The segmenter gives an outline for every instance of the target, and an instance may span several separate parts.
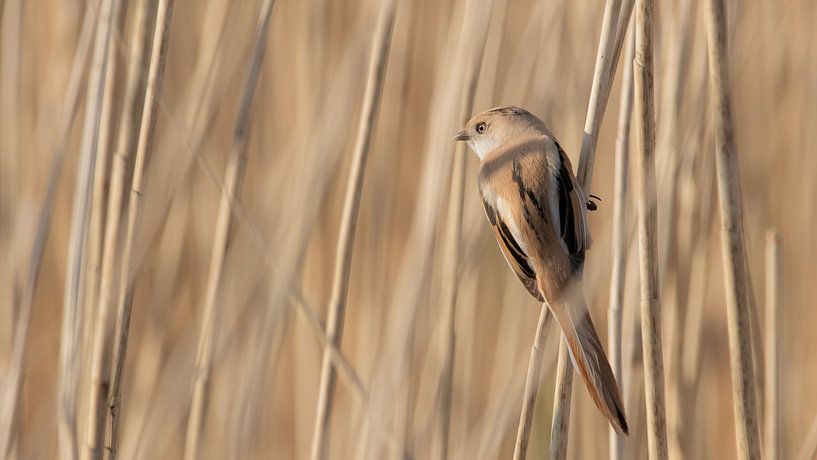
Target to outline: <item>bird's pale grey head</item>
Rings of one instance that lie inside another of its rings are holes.
[[[542,121],[526,110],[513,106],[504,106],[491,109],[480,113],[469,120],[464,129],[455,135],[454,139],[458,141],[466,141],[468,145],[477,155],[481,160],[491,151],[527,134],[546,133],[547,131]]]

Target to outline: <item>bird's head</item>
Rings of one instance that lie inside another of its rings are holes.
[[[526,110],[512,106],[504,106],[491,109],[478,114],[468,121],[465,128],[454,136],[455,141],[466,141],[468,145],[477,155],[481,160],[491,151],[527,134],[533,134],[547,132],[544,124],[536,117]]]

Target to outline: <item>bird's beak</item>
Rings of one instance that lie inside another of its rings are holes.
[[[470,139],[470,137],[465,130],[463,130],[459,132],[453,137],[453,140],[458,141],[466,141]]]

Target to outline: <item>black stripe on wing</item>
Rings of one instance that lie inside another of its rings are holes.
[[[500,220],[499,223],[499,233],[505,245],[515,260],[519,265],[521,271],[530,278],[535,278],[535,274],[528,263],[527,256],[515,240],[505,223]]]
[[[576,207],[576,200],[581,201],[575,188],[569,165],[565,161],[566,155],[557,142],[560,162],[557,188],[558,192],[559,214],[561,239],[566,245],[574,269],[580,268],[584,261],[584,254],[583,239],[584,229],[580,228],[582,216],[576,214],[584,210]],[[584,202],[579,204],[584,207]]]
[[[531,267],[527,256],[513,236],[510,230],[496,210],[487,203],[483,201],[485,213],[494,231],[499,246],[508,264],[522,284],[523,284],[533,297],[540,301],[544,301],[543,297],[540,293],[537,285],[535,272]]]

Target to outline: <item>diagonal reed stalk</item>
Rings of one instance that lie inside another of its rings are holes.
[[[19,396],[24,377],[23,367],[27,357],[27,341],[30,328],[33,303],[52,220],[57,187],[62,170],[68,139],[78,111],[84,71],[94,31],[95,9],[89,6],[85,12],[74,58],[68,80],[53,155],[48,173],[47,188],[41,204],[30,257],[26,283],[21,296],[14,328],[13,347],[9,373],[7,374],[0,402],[0,457],[9,455],[15,428],[15,422],[19,408]],[[76,451],[76,447],[61,451],[62,458],[67,458],[69,452]],[[57,409],[58,414],[69,414],[62,410],[63,405],[59,405]],[[62,428],[62,420],[69,418],[60,416],[57,423]],[[76,430],[73,425],[71,438],[73,442]],[[62,441],[62,429],[59,435]]]
[[[615,148],[615,176],[613,204],[613,230],[612,241],[613,247],[611,280],[608,316],[608,354],[612,370],[621,388],[623,388],[622,357],[622,308],[624,297],[627,261],[628,239],[627,211],[628,193],[630,134],[633,100],[633,76],[634,32],[630,32],[625,55],[621,89],[618,130]],[[624,438],[616,433],[614,429],[609,427],[609,454],[611,459],[619,460],[623,457]]]
[[[232,225],[233,203],[237,202],[246,169],[247,144],[249,128],[255,91],[266,50],[270,21],[275,0],[264,0],[258,20],[255,43],[243,95],[234,130],[233,143],[225,174],[224,186],[221,190],[221,195],[211,256],[194,376],[192,401],[188,418],[184,452],[185,458],[194,459],[199,457],[200,438],[207,410],[210,377],[223,309],[218,297]]]
[[[327,317],[327,334],[332,344],[339,348],[341,342],[350,275],[353,249],[365,168],[378,111],[392,35],[396,10],[396,0],[383,0],[377,22],[369,64],[363,102],[347,188],[343,206],[338,242],[332,288]],[[336,371],[331,359],[329,349],[325,348],[322,361],[318,403],[311,449],[311,458],[315,460],[327,458],[329,430],[336,382]]]
[[[724,278],[726,295],[728,331],[734,404],[738,457],[742,459],[760,459],[760,445],[757,414],[750,325],[750,290],[743,233],[741,188],[732,116],[728,55],[727,22],[725,7],[723,0],[707,0],[706,13],[707,40],[712,109],[714,121],[717,179],[721,225],[722,255],[725,274]]]
[[[327,350],[339,376],[346,380],[351,391],[363,408],[368,421],[376,428],[376,432],[385,443],[389,444],[394,451],[398,451],[400,442],[394,431],[392,426],[388,424],[382,412],[378,410],[371,404],[370,393],[360,376],[348,359],[338,347],[331,343],[315,310],[307,303],[302,294],[293,287],[289,292],[289,296],[292,300],[298,313],[302,317],[314,334],[323,348]]]
[[[613,81],[622,44],[630,19],[633,0],[608,0],[605,6],[590,98],[586,118],[577,173],[577,178],[585,192],[589,193],[592,181],[592,174],[597,140]],[[566,343],[563,338],[560,342],[551,432],[550,458],[560,460],[566,457],[573,374]],[[544,308],[541,314],[545,314]]]
[[[132,254],[141,215],[141,202],[145,181],[147,165],[152,148],[155,126],[155,121],[165,64],[170,25],[173,9],[174,0],[159,0],[158,4],[145,91],[145,100],[142,110],[135,163],[128,207],[127,224],[121,259],[120,293],[116,303],[116,312],[108,305],[103,305],[95,325],[92,353],[88,427],[86,435],[86,445],[81,457],[97,459],[102,457],[107,415],[112,363],[112,351],[115,341],[120,341],[122,348],[127,339],[127,321],[122,329],[114,331],[113,319],[121,315],[129,318],[132,298],[132,278],[134,269],[132,261]]]
[[[779,350],[781,298],[783,292],[780,288],[781,270],[780,237],[776,230],[771,230],[767,233],[766,244],[765,313],[766,341],[766,363],[765,408],[764,414],[765,432],[764,444],[765,450],[765,459],[774,460],[781,458],[780,396],[779,387],[780,382],[779,373]]]
[[[450,188],[447,222],[443,273],[444,277],[442,319],[444,338],[443,359],[439,385],[440,390],[438,440],[438,458],[447,460],[449,448],[453,377],[455,362],[456,335],[455,326],[457,297],[462,267],[461,258],[462,223],[463,217],[465,175],[467,167],[467,152],[465,143],[456,143]],[[472,112],[489,33],[483,33],[472,48],[465,80],[465,89],[460,116],[464,126]],[[479,6],[484,12],[478,20],[482,22],[478,27],[482,30],[488,31],[494,5],[493,0],[488,0]]]
[[[636,38],[634,66],[634,117],[636,121],[637,171],[639,254],[641,286],[641,322],[647,419],[648,451],[651,459],[666,459],[668,455],[664,389],[664,376],[661,331],[661,311],[657,230],[657,207],[655,165],[655,125],[653,39],[654,0],[638,0],[636,7]]]

